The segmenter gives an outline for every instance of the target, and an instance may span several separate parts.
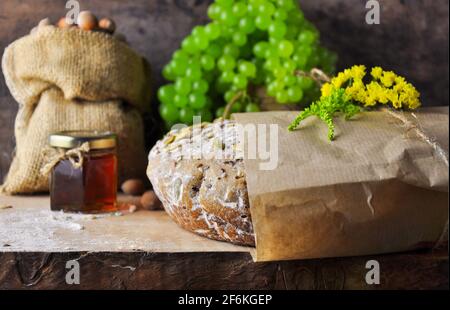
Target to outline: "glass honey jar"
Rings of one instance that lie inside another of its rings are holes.
[[[68,212],[95,213],[117,211],[116,199],[117,195],[117,160],[116,149],[117,139],[115,134],[108,132],[84,131],[66,131],[49,135],[49,145],[57,152],[58,156],[50,172],[50,192],[51,210],[62,210]]]

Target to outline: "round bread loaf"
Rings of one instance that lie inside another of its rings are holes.
[[[199,125],[170,131],[162,140],[158,141],[150,152],[147,173],[156,194],[163,204],[166,211],[174,221],[187,230],[212,239],[226,241],[237,244],[254,246],[255,242],[249,204],[243,159],[237,155],[238,137],[235,121],[219,120],[212,123],[203,123]]]

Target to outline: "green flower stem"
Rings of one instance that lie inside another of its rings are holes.
[[[335,89],[331,95],[320,99],[320,100],[313,103],[310,106],[300,113],[288,127],[289,132],[290,131],[296,130],[302,121],[307,118],[314,115],[327,124],[328,128],[328,138],[330,141],[334,139],[335,128],[333,120],[334,115],[338,112],[341,112],[345,114],[345,118],[348,119],[352,117],[360,111],[360,107],[354,104],[346,97],[344,89]]]

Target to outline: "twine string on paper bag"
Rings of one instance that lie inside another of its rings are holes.
[[[84,158],[84,154],[88,153],[90,151],[90,147],[88,142],[84,142],[81,146],[66,151],[66,150],[59,148],[58,149],[52,148],[48,148],[43,151],[44,155],[44,161],[46,163],[41,170],[41,174],[48,175],[53,168],[61,161],[66,159],[70,161],[72,165],[75,169],[80,169],[83,165]]]
[[[436,142],[433,138],[428,136],[420,125],[418,121],[417,122],[413,122],[409,120],[400,112],[395,111],[391,109],[382,109],[385,111],[391,116],[401,121],[406,128],[407,128],[407,132],[413,130],[419,138],[431,146],[435,150],[439,157],[443,160],[447,167],[449,166],[448,159],[448,155],[446,151],[442,148],[440,144]],[[417,120],[417,116],[413,113],[410,114]]]
[[[385,111],[391,116],[401,121],[403,125],[407,128],[406,132],[413,130],[419,138],[431,146],[436,152],[439,158],[444,162],[447,167],[449,166],[448,161],[448,155],[446,151],[442,148],[440,144],[426,134],[423,129],[420,125],[417,116],[413,113],[410,114],[418,121],[414,122],[408,119],[400,112],[395,111],[391,109],[382,109]],[[448,241],[449,223],[448,218],[447,221],[443,230],[443,231],[433,247],[433,249],[439,248],[440,246]]]
[[[317,68],[314,68],[307,72],[299,70],[295,71],[295,75],[312,79],[313,80],[321,87],[324,83],[328,83],[332,80],[331,79],[326,73],[321,70]]]

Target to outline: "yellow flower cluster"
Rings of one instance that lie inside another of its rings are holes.
[[[330,83],[324,84],[321,90],[322,94],[322,98],[330,96],[333,90],[341,88],[345,88],[345,93],[348,99],[357,101],[361,103],[365,106],[373,106],[378,103],[385,104],[390,104],[397,109],[404,107],[414,109],[420,106],[420,94],[412,84],[406,82],[404,78],[391,71],[385,71],[379,67],[374,67],[371,71],[372,82],[365,84],[364,81],[366,74],[366,66],[360,65],[345,70],[332,79]]]

